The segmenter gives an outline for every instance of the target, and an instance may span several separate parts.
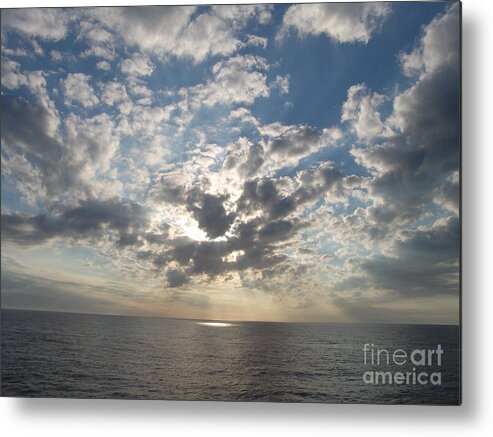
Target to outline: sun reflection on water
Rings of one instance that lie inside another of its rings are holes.
[[[234,324],[223,322],[196,322],[200,325],[214,327],[229,327],[233,325]]]

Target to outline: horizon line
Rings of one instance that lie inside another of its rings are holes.
[[[126,314],[104,313],[97,313],[62,310],[51,310],[26,308],[4,307],[0,305],[0,310],[27,311],[51,313],[86,315],[118,317],[148,318],[161,319],[181,320],[185,321],[208,322],[241,323],[267,323],[290,324],[320,324],[343,325],[411,325],[434,326],[452,326],[461,327],[461,323],[436,323],[420,322],[391,322],[387,321],[375,322],[352,322],[308,321],[283,321],[259,320],[218,319],[196,318],[177,317],[160,315],[140,315]]]

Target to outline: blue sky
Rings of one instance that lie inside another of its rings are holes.
[[[202,318],[257,320],[456,323],[458,319],[459,261],[459,4],[446,2],[396,3],[37,9],[2,10],[2,304],[9,307]]]

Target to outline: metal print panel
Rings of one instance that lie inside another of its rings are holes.
[[[2,156],[1,277],[1,396],[347,403],[460,405],[460,154],[461,6],[459,2],[348,3],[3,9],[1,15],[1,152]]]

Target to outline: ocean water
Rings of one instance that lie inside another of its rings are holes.
[[[456,404],[460,403],[459,326],[266,323],[248,322],[211,323],[189,320],[61,313],[2,309],[1,314],[1,396],[39,397],[106,398],[299,402],[428,404]],[[414,349],[437,349],[438,344],[442,350],[440,366],[436,354],[431,356],[430,365],[416,367],[409,361],[400,365],[392,362],[392,351],[402,349],[409,357]],[[409,372],[409,381],[371,383],[367,371]],[[370,345],[389,351],[389,366],[386,361],[387,354],[381,351],[381,365],[371,365]],[[415,376],[424,370],[428,374],[427,384],[413,383],[412,367],[417,369]],[[366,343],[368,351],[365,365],[363,348]],[[435,373],[434,384],[430,382],[431,373]],[[440,385],[436,382],[440,372]]]

